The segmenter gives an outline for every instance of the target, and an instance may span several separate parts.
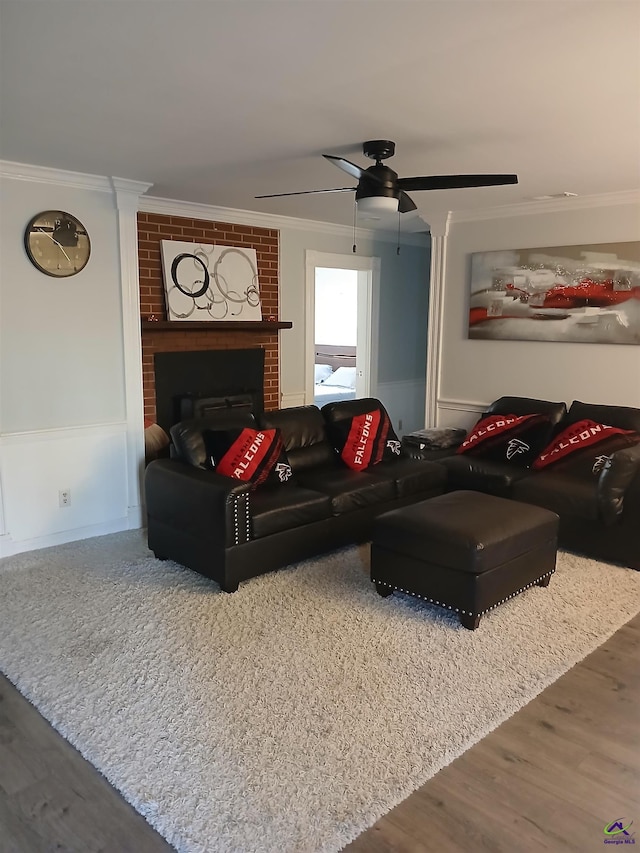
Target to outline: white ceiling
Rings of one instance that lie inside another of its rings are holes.
[[[363,140],[384,138],[396,141],[396,156],[388,162],[401,176],[486,172],[517,172],[518,186],[412,193],[424,221],[445,211],[509,204],[567,191],[585,195],[640,188],[640,1],[601,0],[307,0],[0,0],[0,155],[1,159],[152,182],[151,195],[350,225],[354,216],[351,193],[254,200],[256,194],[349,186],[356,183],[319,155],[336,153],[365,166],[372,165],[360,152]],[[405,224],[414,230],[423,226],[419,221]]]

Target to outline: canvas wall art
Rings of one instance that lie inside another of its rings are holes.
[[[640,242],[631,242],[495,251],[472,254],[469,317],[469,339],[530,340],[623,344],[640,344]]]
[[[256,249],[161,240],[161,249],[163,275],[168,319],[179,321],[262,321],[262,316],[257,267]]]

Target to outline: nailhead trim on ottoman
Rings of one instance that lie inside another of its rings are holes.
[[[499,605],[504,603],[527,589],[539,584],[541,580],[554,574],[556,570],[552,570],[542,575],[534,581],[518,589],[506,597],[500,600],[478,613],[472,613],[463,609],[458,608],[453,605],[442,602],[406,589],[394,586],[386,582],[372,578],[373,582],[387,587],[394,591],[405,593],[446,609],[451,610],[457,613],[461,613],[466,615],[479,617],[492,610]]]
[[[555,570],[558,516],[544,509],[477,492],[453,492],[381,515],[375,523],[371,550],[371,578],[382,596],[398,591],[459,614],[462,624],[473,630],[483,615],[535,585],[546,586]]]

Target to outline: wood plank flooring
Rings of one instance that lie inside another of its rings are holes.
[[[637,845],[640,841],[640,614],[603,645],[506,722],[437,775],[345,849],[349,853],[489,853],[527,853],[531,851],[603,851],[603,825],[618,818],[634,821]],[[68,743],[60,737],[7,680],[0,676],[0,853],[166,853],[172,849]]]

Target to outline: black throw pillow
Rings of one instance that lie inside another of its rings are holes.
[[[204,430],[203,435],[207,456],[206,467],[211,468],[221,475],[252,483],[252,490],[265,483],[289,483],[293,481],[292,470],[285,453],[279,429],[265,429],[239,428],[226,430]]]

